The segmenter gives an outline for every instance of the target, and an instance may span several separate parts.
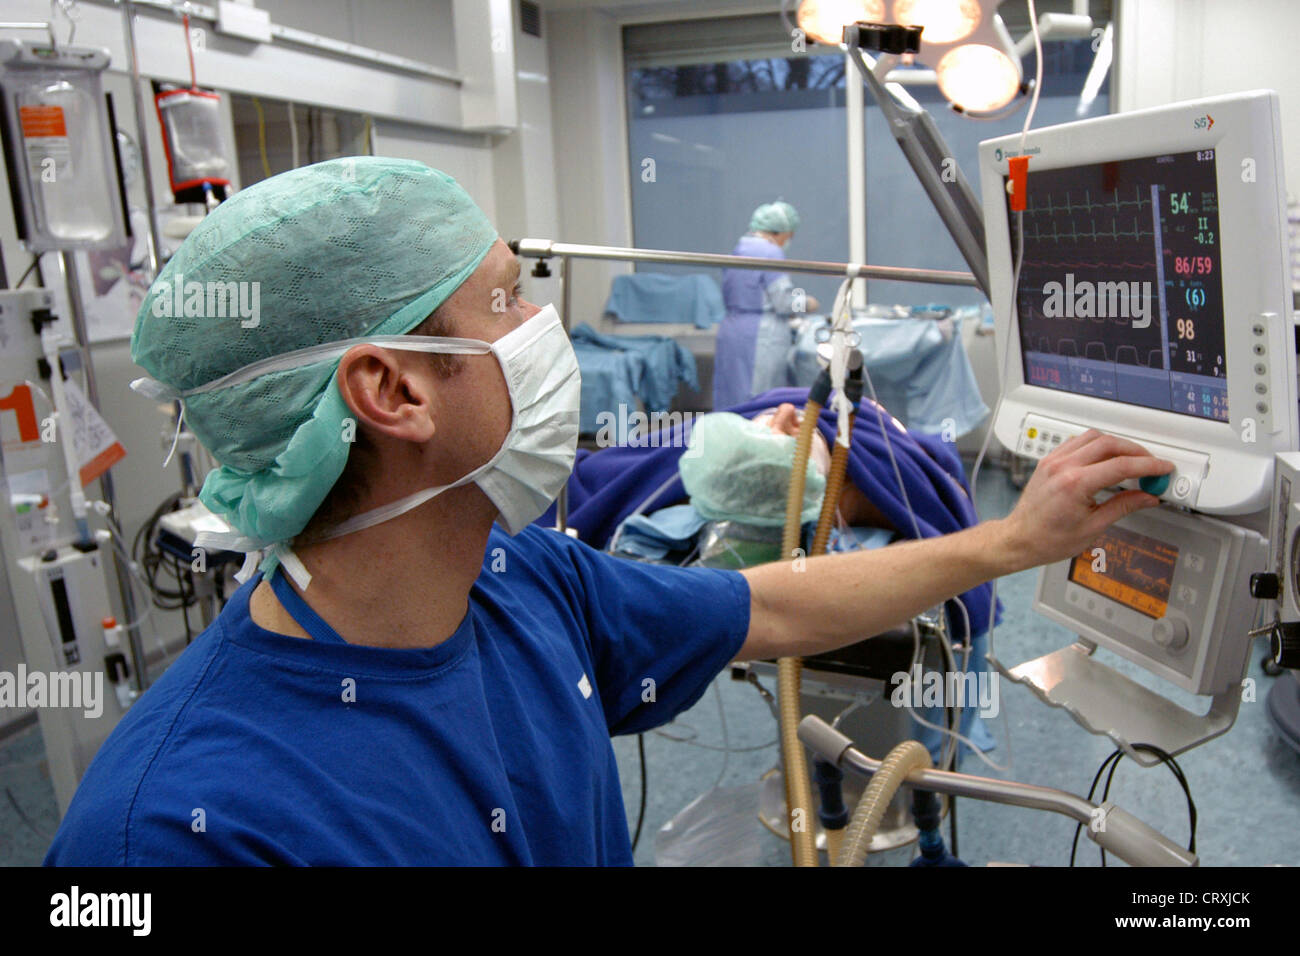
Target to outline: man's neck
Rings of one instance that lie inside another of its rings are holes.
[[[443,642],[457,630],[467,611],[469,592],[480,571],[495,510],[475,486],[470,485],[448,491],[408,513],[366,529],[326,541],[295,547],[295,553],[313,577],[306,593],[285,577],[311,608],[347,642],[355,644],[395,648],[428,648]],[[250,599],[252,621],[267,630],[299,637],[309,636],[285,610],[265,579]]]

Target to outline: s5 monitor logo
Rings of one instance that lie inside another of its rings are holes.
[[[1212,116],[1208,114],[1194,119],[1194,129],[1201,130],[1208,130],[1212,128],[1215,122]]]

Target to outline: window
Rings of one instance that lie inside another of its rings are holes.
[[[808,53],[792,54],[779,16],[759,16],[624,28],[633,236],[636,247],[719,253],[731,252],[756,206],[781,197],[798,208],[802,226],[785,251],[790,258],[848,261],[845,59],[838,53],[810,45]],[[867,258],[872,264],[964,270],[966,266],[867,93]],[[1043,91],[1034,120],[1035,128],[1076,119],[1083,82],[1094,60],[1091,39],[1045,44]],[[978,121],[953,113],[935,86],[910,86],[909,93],[928,109],[978,195],[977,148],[979,141],[1019,130],[1024,122],[1023,108],[1000,120]],[[973,304],[983,300],[975,289],[874,281],[869,284],[869,299],[880,304]],[[837,279],[806,277],[798,282],[825,304],[833,300]],[[1109,82],[1083,116],[1108,112]],[[1027,24],[1011,24],[1012,36],[1021,36]],[[650,271],[670,271],[655,264]]]

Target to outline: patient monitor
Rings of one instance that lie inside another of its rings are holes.
[[[1275,454],[1297,449],[1296,375],[1287,244],[1279,103],[1275,92],[1255,91],[1087,120],[1029,132],[982,142],[980,164],[1002,394],[994,429],[1004,446],[1036,459],[1090,427],[1133,440],[1176,465],[1173,474],[1132,484],[1161,497],[1164,506],[1123,519],[1081,556],[1042,569],[1034,609],[1074,630],[1080,643],[1003,672],[1132,752],[1131,743],[1151,743],[1174,754],[1227,730],[1235,718],[1252,642],[1249,576],[1268,565],[1266,534]],[[1212,696],[1209,712],[1197,715],[1100,663],[1091,655],[1101,645],[1192,694]],[[1013,211],[1008,194],[1009,159],[1028,155],[1024,211]]]

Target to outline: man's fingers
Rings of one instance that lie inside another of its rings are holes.
[[[1138,443],[1112,435],[1099,434],[1095,439],[1080,446],[1071,458],[1071,464],[1090,465],[1108,458],[1124,456],[1150,456],[1149,452]]]
[[[1109,498],[1094,511],[1088,522],[1092,534],[1098,534],[1116,521],[1139,510],[1157,506],[1160,499],[1139,490],[1126,490]]]
[[[1125,480],[1144,477],[1170,474],[1176,466],[1171,462],[1153,457],[1139,449],[1139,454],[1124,455],[1109,458],[1081,468],[1082,480],[1081,489],[1090,496],[1103,489],[1116,485]]]
[[[1103,433],[1095,429],[1090,429],[1064,441],[1052,454],[1059,457],[1064,457],[1070,455],[1080,448],[1101,438]]]

